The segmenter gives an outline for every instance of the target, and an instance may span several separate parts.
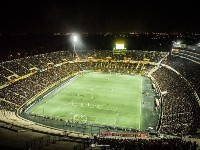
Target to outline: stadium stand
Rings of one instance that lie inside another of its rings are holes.
[[[198,113],[199,106],[193,91],[181,77],[176,73],[169,69],[162,66],[160,66],[160,67],[157,71],[153,73],[153,77],[157,80],[158,84],[160,85],[161,91],[166,91],[167,93],[162,95],[163,99],[163,107],[162,124],[161,131],[170,134],[175,134],[186,135],[194,133],[196,133],[197,128],[199,124],[199,111]]]
[[[176,56],[170,56],[172,57],[168,57],[168,59],[164,62],[162,62],[170,66],[181,73],[188,81],[191,84],[198,94],[199,96],[200,94],[200,80],[198,80],[199,78],[199,74],[200,66],[199,64],[194,62],[187,59]]]
[[[200,92],[199,86],[200,82],[199,77],[199,64],[189,60],[185,61],[183,58],[170,56],[166,57],[166,53],[159,52],[137,51],[128,51],[126,56],[122,55],[115,55],[110,51],[91,50],[89,51],[77,51],[79,58],[74,61],[70,53],[63,51],[44,54],[3,62],[0,65],[0,129],[2,134],[0,134],[1,141],[6,141],[9,143],[1,142],[0,144],[3,148],[28,149],[51,149],[53,143],[59,143],[63,149],[93,149],[97,148],[102,149],[192,149],[197,149],[198,145],[198,140],[192,141],[193,137],[200,136],[197,134],[200,123],[199,101],[198,96]],[[162,98],[162,112],[160,124],[160,128],[153,138],[149,137],[143,139],[135,137],[129,139],[119,138],[121,139],[105,138],[100,138],[95,135],[81,135],[74,132],[67,132],[63,130],[38,124],[22,118],[18,115],[24,108],[34,103],[34,98],[41,94],[46,90],[58,84],[62,81],[68,79],[83,70],[91,70],[105,72],[127,74],[138,74],[151,76],[156,82],[161,90]],[[188,136],[192,136],[188,140],[182,139]],[[161,135],[171,135],[168,137],[161,137]],[[15,145],[10,145],[10,143],[18,143]],[[164,59],[163,64],[160,62]],[[10,142],[6,139],[11,139]],[[16,138],[20,136],[22,138]],[[186,81],[183,77],[187,79]]]

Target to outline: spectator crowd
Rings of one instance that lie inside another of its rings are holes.
[[[143,52],[137,51],[127,52],[127,56],[121,55],[114,55],[109,51],[99,51],[95,50],[93,51],[85,51],[77,52],[76,55],[79,55],[79,60],[73,61],[73,55],[63,51],[44,54],[3,62],[0,65],[0,109],[15,111],[21,106],[29,100],[46,89],[68,77],[70,77],[84,70],[99,70],[103,72],[129,74],[146,74],[156,66],[147,62],[158,62],[164,57],[164,53],[154,52]],[[183,78],[175,72],[161,65],[152,75],[159,84],[161,91],[166,91],[166,94],[162,95],[163,99],[162,104],[162,111],[161,132],[166,134],[187,135],[196,133],[200,123],[200,119],[199,106],[193,90]],[[199,95],[200,92],[200,83],[198,70],[199,66],[193,62],[187,61],[182,61],[181,58],[175,58],[164,61],[165,63],[180,71],[188,80],[192,85]],[[148,61],[144,61],[144,59],[148,59]],[[87,58],[92,57],[92,60]]]

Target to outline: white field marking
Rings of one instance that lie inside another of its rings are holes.
[[[95,120],[95,123],[97,123],[98,117],[98,115]]]
[[[67,115],[67,119],[71,114],[72,116],[72,112],[70,112],[68,116]]]
[[[64,118],[65,120],[65,117],[57,116],[53,116],[56,118]]]
[[[92,121],[87,121],[87,123],[91,124],[95,123]]]
[[[96,116],[90,116],[90,118],[94,118],[92,119],[93,121],[95,117],[96,119]]]
[[[117,120],[115,116],[114,125],[116,125],[116,120]]]
[[[44,107],[43,104],[40,104],[40,106],[39,104],[37,108],[36,106],[34,110],[37,112],[37,111],[43,109],[41,107],[45,108]],[[34,114],[34,111],[33,112]]]
[[[118,112],[115,114],[115,118],[114,125],[116,125],[117,118],[120,111],[119,110],[115,110]]]
[[[142,77],[140,84],[141,94],[142,92],[142,85],[143,81],[142,83],[143,79]]]
[[[52,116],[54,113],[55,112],[59,110],[62,106],[59,107],[53,111],[53,113],[49,114]]]
[[[74,107],[85,108],[94,109],[105,110],[114,112],[116,115],[116,110],[112,109],[111,109],[107,106],[93,104],[87,103],[81,103],[75,102],[77,103],[72,106]],[[119,110],[117,110],[117,115],[119,112]],[[103,112],[102,114],[104,114]]]
[[[57,102],[55,97],[53,100],[54,95],[53,97],[50,98],[51,101],[49,102],[53,103]]]

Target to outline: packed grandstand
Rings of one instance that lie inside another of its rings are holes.
[[[186,51],[172,54],[165,52],[133,50],[128,50],[124,55],[114,54],[108,50],[89,50],[87,51],[77,51],[75,57],[68,51],[60,51],[32,56],[3,62],[0,65],[0,113],[1,127],[7,131],[1,129],[2,133],[7,132],[0,136],[1,141],[7,141],[0,143],[3,148],[7,146],[18,149],[26,149],[30,148],[35,149],[48,149],[49,145],[53,147],[64,145],[62,142],[67,142],[68,149],[72,148],[75,149],[93,149],[91,148],[107,149],[194,149],[198,148],[200,124],[200,113],[199,108],[200,102],[199,98],[200,92],[200,80],[199,73],[200,67],[199,62],[200,56],[198,53]],[[159,119],[156,130],[152,130],[141,131],[135,130],[130,132],[129,130],[123,130],[123,134],[108,131],[103,133],[85,133],[75,131],[73,126],[66,128],[58,128],[50,125],[59,120],[43,117],[42,119],[51,119],[49,125],[39,123],[33,120],[28,120],[23,114],[25,110],[33,105],[37,104],[38,97],[55,87],[77,75],[88,70],[95,72],[100,72],[116,74],[125,74],[146,76],[152,80],[155,89],[159,96],[159,99],[154,106],[160,109]],[[18,144],[9,145],[7,139],[12,139],[11,142]],[[195,55],[198,60],[193,61],[191,55]],[[23,136],[20,141],[16,136]]]

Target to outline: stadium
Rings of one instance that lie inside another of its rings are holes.
[[[0,63],[0,103],[1,145],[3,148],[22,149],[111,149],[145,149],[149,148],[154,149],[197,149],[199,144],[200,122],[199,100],[200,90],[199,72],[200,68],[200,53],[198,45],[196,47],[178,43],[174,43],[171,52],[145,51],[139,50],[126,50],[122,44],[118,48],[111,50],[76,50],[74,45],[74,52],[66,51],[60,51],[36,55],[4,62]]]

